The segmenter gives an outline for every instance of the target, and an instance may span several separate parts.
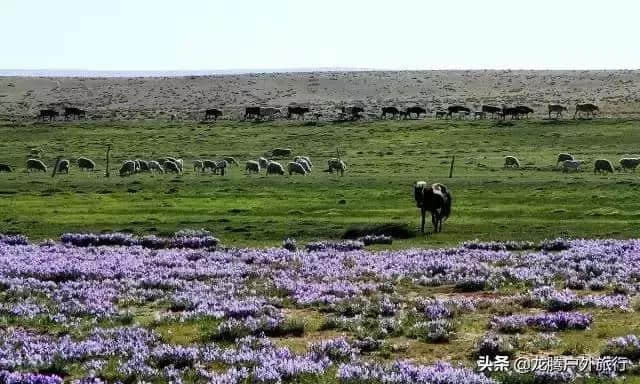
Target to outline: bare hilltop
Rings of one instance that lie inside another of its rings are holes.
[[[162,118],[174,113],[181,118],[199,118],[205,108],[218,108],[224,111],[226,119],[239,119],[245,106],[264,106],[283,107],[294,104],[307,105],[324,118],[334,118],[342,105],[362,105],[369,116],[379,115],[381,107],[393,105],[402,108],[415,105],[425,106],[430,112],[455,104],[465,105],[473,109],[479,109],[481,105],[529,105],[540,118],[547,113],[547,104],[555,103],[567,106],[571,115],[576,103],[593,103],[599,105],[603,117],[635,117],[640,111],[640,70],[598,71],[460,70],[456,71],[373,71],[239,74],[177,77],[118,77],[114,78],[72,77],[0,77],[0,116],[19,119],[35,117],[40,109],[73,106],[88,110],[90,118],[132,119],[143,118]]]

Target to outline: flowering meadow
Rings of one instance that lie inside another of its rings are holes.
[[[593,380],[618,380],[614,376],[638,378],[635,364],[640,358],[640,320],[635,312],[640,284],[640,240],[557,240],[534,244],[468,242],[457,248],[367,252],[362,242],[318,243],[298,247],[290,239],[280,249],[226,249],[208,233],[187,232],[168,239],[136,238],[126,235],[64,234],[60,240],[33,244],[21,236],[0,236],[0,383],[100,383],[104,382],[237,383],[342,383],[349,384],[408,383],[461,384],[509,382],[553,383],[573,381],[580,373],[514,375],[477,369],[476,361],[481,356],[589,355],[626,357],[634,363],[626,372],[586,372]]]

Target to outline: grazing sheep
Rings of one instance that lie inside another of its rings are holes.
[[[346,164],[341,160],[337,158],[333,158],[329,160],[328,161],[328,172],[332,174],[335,169],[336,173],[340,172],[343,177],[346,170]]]
[[[229,163],[225,160],[220,160],[222,161],[217,161],[215,167],[213,171],[214,174],[219,174],[223,176],[225,175],[226,171],[226,170],[229,166]]]
[[[284,175],[285,173],[283,166],[279,163],[277,162],[271,161],[267,164],[266,171],[267,175],[272,174],[277,174]]]
[[[164,169],[163,168],[158,161],[153,161],[153,160],[149,162],[149,167],[150,171],[155,173],[157,171],[161,173],[164,173]]]
[[[598,159],[595,161],[594,168],[594,174],[597,173],[604,173],[608,172],[613,173],[614,171],[612,164],[609,160],[603,159]]]
[[[46,166],[41,160],[37,159],[28,159],[26,163],[28,173],[34,170],[37,171],[47,172],[47,168]]]
[[[573,171],[577,172],[581,170],[581,166],[582,162],[578,160],[566,160],[562,162],[562,172],[565,173],[572,171]]]
[[[270,161],[263,157],[260,157],[258,160],[259,164],[261,168],[266,169],[269,162]]]
[[[519,160],[516,157],[512,156],[506,156],[505,159],[504,167],[507,168],[519,168],[520,166]]]
[[[304,169],[306,173],[310,173],[311,172],[311,168],[307,161],[303,158],[301,158],[295,161],[295,162],[301,165]]]
[[[272,156],[275,157],[286,157],[291,156],[292,152],[292,150],[288,148],[277,148],[272,151]]]
[[[307,156],[296,156],[294,159],[295,162],[300,162],[300,160],[304,160],[309,166],[311,169],[313,166],[313,165],[309,157]]]
[[[41,158],[43,154],[43,150],[36,148],[31,148],[30,151],[30,157],[33,158]]]
[[[635,172],[635,170],[640,164],[640,158],[623,158],[619,160],[621,171],[631,170],[631,171]]]
[[[12,173],[13,172],[13,168],[10,165],[6,164],[0,163],[0,172]]]
[[[183,161],[182,159],[178,159],[174,161],[179,168],[181,174],[183,171]]]
[[[246,166],[245,168],[248,173],[259,173],[261,168],[259,162],[251,160],[250,160],[246,162]]]
[[[95,163],[91,160],[87,158],[83,157],[81,157],[77,159],[76,163],[79,169],[82,170],[93,171],[95,168]]]
[[[126,176],[130,176],[136,172],[136,163],[132,160],[128,160],[124,161],[119,171],[119,175],[122,177]]]
[[[560,153],[558,156],[557,161],[557,165],[558,163],[562,163],[565,161],[570,160],[574,160],[573,156],[571,154],[565,153]]]
[[[203,160],[194,160],[193,163],[193,168],[194,172],[204,172],[204,165]]]
[[[235,165],[239,166],[239,162],[233,157],[224,157],[223,159],[231,166]]]
[[[208,170],[212,172],[214,172],[216,168],[216,162],[213,160],[203,160],[203,167],[202,171],[204,172]]]
[[[136,161],[139,165],[139,172],[148,172],[150,171],[149,162],[148,162],[144,160],[136,160]]]
[[[181,170],[178,164],[178,163],[170,161],[165,161],[164,166],[164,170],[168,173],[173,173],[180,174],[181,172]]]
[[[63,159],[65,160],[60,160],[58,163],[57,173],[64,173],[69,174],[70,163],[69,160]]]
[[[306,170],[305,170],[303,165],[297,162],[289,162],[287,166],[288,171],[291,176],[294,172],[295,173],[303,175],[306,175]]]

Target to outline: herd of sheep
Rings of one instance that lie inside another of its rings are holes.
[[[582,170],[582,166],[585,162],[582,160],[575,159],[570,153],[559,153],[556,164],[563,173],[574,172],[578,172]],[[620,158],[618,168],[621,172],[628,171],[634,171],[640,164],[640,158]],[[594,173],[614,173],[614,167],[610,160],[604,159],[597,159],[594,163]],[[505,156],[504,168],[520,168],[520,161],[514,156]]]
[[[279,162],[262,157],[257,160],[248,160],[245,164],[245,171],[249,174],[258,174],[264,169],[267,175],[286,175],[284,173],[304,175],[311,173],[313,165],[309,156],[295,156],[293,160],[286,164],[286,168]],[[123,161],[118,172],[120,176],[124,177],[139,173],[165,173],[182,174],[184,170],[184,160],[166,156],[153,161],[139,159]],[[193,172],[198,173],[209,173],[223,175],[233,166],[241,165],[234,157],[225,157],[220,160],[199,159],[193,161]],[[346,164],[342,159],[332,158],[327,161],[327,168],[325,172],[340,174],[343,176],[347,168]],[[26,161],[26,169],[27,173],[36,172],[47,172],[48,168],[44,162],[37,158],[31,158]],[[77,167],[81,170],[92,171],[96,170],[96,163],[85,157],[81,157],[76,160]],[[69,173],[71,162],[65,158],[56,162],[55,173]],[[292,156],[292,150],[288,148],[276,148],[270,153],[274,157],[279,158]],[[0,163],[0,172],[12,173],[14,169],[10,165]]]

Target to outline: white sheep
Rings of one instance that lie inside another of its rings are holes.
[[[119,171],[119,174],[122,178],[124,176],[128,176],[134,174],[136,171],[136,163],[132,160],[127,160],[125,161],[124,161]]]
[[[194,160],[193,163],[193,168],[194,172],[203,172],[204,170],[204,164],[203,160]]]
[[[308,164],[309,168],[313,168],[313,165],[309,157],[307,156],[296,156],[294,159],[295,162],[299,162],[302,160],[303,160]]]
[[[640,164],[640,158],[623,158],[619,160],[619,162],[621,171],[631,170],[631,171],[635,172],[635,170]]]
[[[263,157],[260,157],[258,160],[259,164],[261,168],[262,169],[266,169],[269,162],[270,161]]]
[[[279,163],[274,161],[270,161],[267,165],[266,170],[267,175],[272,174],[277,174],[284,175],[285,173],[283,166]]]
[[[231,166],[235,165],[239,166],[239,162],[233,157],[224,157],[223,159]]]
[[[226,171],[226,170],[229,166],[229,163],[225,160],[221,160],[214,163],[216,164],[214,169],[213,172],[215,174],[219,174],[223,176],[225,175]]]
[[[613,173],[614,171],[612,164],[609,160],[603,159],[597,159],[594,164],[594,174],[597,173],[604,173],[608,172]]]
[[[343,177],[347,167],[345,162],[337,158],[333,158],[328,160],[328,172],[332,174],[335,169],[336,173],[340,172]]]
[[[95,163],[91,160],[85,157],[79,157],[76,161],[77,167],[81,170],[93,171],[95,168]]]
[[[310,159],[310,157],[306,156],[301,156],[301,158],[305,160],[309,165],[312,169],[313,168],[313,164]]]
[[[213,160],[203,160],[203,172],[204,172],[208,170],[212,172],[214,172],[216,168],[216,162]]]
[[[151,172],[155,172],[157,171],[161,173],[164,173],[164,169],[163,168],[158,161],[153,160],[149,162],[149,168]]]
[[[310,173],[311,171],[311,167],[308,163],[304,158],[300,158],[294,162],[298,163],[304,167],[306,173]]]
[[[178,164],[178,163],[170,161],[165,161],[164,166],[164,168],[165,172],[169,173],[173,173],[180,174],[181,172],[180,168]]]
[[[259,173],[261,168],[259,162],[251,160],[249,160],[246,162],[246,166],[245,168],[248,173]]]
[[[144,160],[136,160],[139,166],[139,172],[148,172],[150,171],[149,162]]]
[[[578,160],[566,160],[562,162],[562,172],[565,173],[572,171],[573,171],[577,172],[581,170],[581,167],[582,161]]]
[[[306,170],[305,170],[303,165],[297,162],[289,162],[287,166],[288,171],[291,176],[294,172],[295,173],[303,175],[306,175]]]
[[[70,163],[69,160],[63,159],[64,160],[60,160],[58,163],[57,173],[64,173],[69,174]]]
[[[47,172],[47,168],[46,166],[41,160],[37,159],[28,159],[26,163],[28,173],[34,170],[37,171]]]
[[[504,167],[507,168],[518,168],[520,167],[520,163],[518,159],[514,156],[506,156],[505,158]]]
[[[557,160],[557,164],[562,163],[565,161],[570,160],[574,160],[574,158],[571,154],[567,153],[560,153],[558,156]]]

